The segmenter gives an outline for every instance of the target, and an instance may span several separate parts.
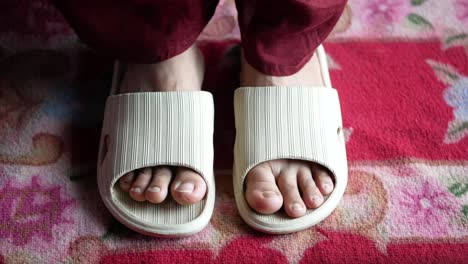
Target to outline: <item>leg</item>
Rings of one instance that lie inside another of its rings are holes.
[[[148,91],[171,91],[200,90],[203,81],[204,69],[203,57],[194,42],[213,14],[218,0],[163,0],[151,1],[131,0],[121,1],[103,0],[99,1],[83,0],[56,0],[55,3],[74,28],[79,37],[101,53],[128,63],[119,91],[121,93]],[[121,188],[129,193],[132,198],[138,201],[162,202],[167,196],[170,191],[174,199],[181,204],[189,204],[199,201],[204,197],[206,190],[206,184],[199,174],[187,168],[181,167],[153,167],[131,172],[123,176],[119,182]]]
[[[147,64],[164,61],[188,49],[195,41],[214,13],[218,0],[123,0],[119,1],[107,0],[94,1],[90,0],[52,0],[56,5],[81,39],[102,54],[106,54],[111,58],[123,61],[127,63],[143,63]]]
[[[243,51],[242,61],[241,86],[280,86],[303,85],[323,85],[318,60],[313,54],[317,46],[321,44],[331,31],[338,20],[346,4],[346,0],[287,0],[275,2],[263,0],[250,1],[244,0],[237,0],[241,30]],[[324,200],[323,196],[332,192],[334,187],[333,182],[328,171],[317,164],[296,160],[273,160],[256,165],[246,177],[246,200],[252,208],[261,213],[270,214],[279,210],[284,205],[285,212],[291,217],[300,217],[306,213],[306,208],[315,208],[321,205]]]

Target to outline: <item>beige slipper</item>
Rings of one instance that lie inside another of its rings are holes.
[[[324,49],[321,45],[316,51],[321,67],[324,86],[261,87],[250,87],[240,88],[235,91],[235,99],[236,139],[234,153],[234,176],[233,180],[236,203],[241,216],[247,224],[256,229],[267,233],[278,234],[295,232],[317,224],[329,215],[336,208],[344,193],[347,183],[347,164],[340,106],[337,91],[332,88]],[[259,163],[277,159],[293,159],[309,161],[320,164],[329,169],[333,175],[335,188],[318,209],[308,209],[305,216],[297,218],[289,218],[283,210],[270,215],[259,214],[251,208],[245,199],[245,191],[244,180],[248,172]]]
[[[212,95],[205,91],[163,92],[150,92],[115,94],[122,75],[122,67],[116,63],[111,93],[106,102],[104,121],[102,130],[98,164],[98,185],[101,196],[107,208],[119,221],[131,229],[147,235],[177,237],[190,235],[201,231],[209,222],[214,208],[215,188],[213,170],[213,147],[214,107]],[[134,201],[128,193],[121,190],[118,183],[119,178],[131,171],[146,167],[161,166],[159,165],[181,166],[191,168],[203,177],[207,186],[207,193],[201,201],[191,205],[180,205],[168,196],[164,202],[160,204]]]

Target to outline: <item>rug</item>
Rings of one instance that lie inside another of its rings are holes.
[[[0,4],[0,263],[454,263],[468,263],[468,0],[350,0],[342,18],[326,43],[332,81],[340,93],[349,161],[349,184],[342,202],[331,216],[315,227],[293,234],[274,236],[262,234],[251,229],[239,217],[233,197],[231,172],[234,135],[232,99],[239,72],[239,33],[234,1],[222,0],[214,17],[198,41],[208,63],[204,87],[213,93],[216,101],[215,166],[217,193],[214,215],[208,227],[196,236],[180,239],[160,239],[142,236],[127,229],[114,219],[101,202],[97,189],[95,167],[104,102],[109,90],[112,61],[97,54],[81,43],[66,22],[47,0],[2,0]]]

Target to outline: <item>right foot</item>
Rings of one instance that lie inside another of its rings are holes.
[[[188,91],[201,90],[204,72],[204,61],[201,53],[195,45],[178,55],[165,61],[153,64],[130,64],[126,65],[126,71],[120,86],[119,93],[145,92],[148,91]],[[206,183],[200,175],[191,169],[184,167],[177,167],[159,166],[157,167],[148,167],[133,171],[126,174],[119,180],[120,188],[125,191],[136,201],[148,201],[154,203],[160,203],[164,201],[169,193],[169,187],[172,198],[180,204],[192,204],[201,200],[204,196],[206,192]]]
[[[333,191],[334,187],[333,179],[331,174],[327,169],[316,163],[290,159],[278,159],[264,162],[256,165],[248,172],[245,181],[246,188],[245,197],[250,207],[262,214],[272,214],[283,208],[288,216],[293,218],[297,218],[305,215],[307,209],[314,209],[319,207],[324,201],[324,196],[328,195]],[[272,76],[261,73],[255,69],[242,57],[241,86],[248,87],[279,86],[295,86],[299,85],[324,86],[324,81],[322,78],[320,64],[317,56],[315,54],[297,73],[287,76]],[[312,87],[309,89],[321,89]],[[282,89],[289,89],[285,87]]]

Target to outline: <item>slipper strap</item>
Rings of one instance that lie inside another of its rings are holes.
[[[300,86],[286,87],[244,87],[236,90],[234,100],[236,133],[234,171],[234,183],[242,184],[249,170],[261,162],[278,159],[292,159],[312,161],[328,168],[334,175],[336,183],[347,175],[347,168],[345,146],[345,142],[343,134],[341,112],[337,91],[333,88]]]
[[[110,196],[112,187],[120,177],[129,172],[142,168],[163,165],[183,166],[195,170],[206,180],[209,191],[214,187],[213,172],[213,128],[214,114],[213,99],[210,93],[201,91],[191,92],[148,92],[113,95],[107,98],[98,162],[98,180],[100,186],[108,186],[104,191]],[[105,142],[107,137],[107,147]]]

